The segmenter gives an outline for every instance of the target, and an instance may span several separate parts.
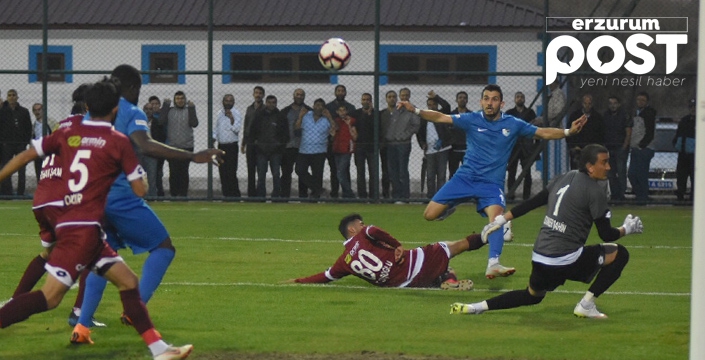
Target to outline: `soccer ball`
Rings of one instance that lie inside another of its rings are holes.
[[[321,64],[328,70],[335,71],[343,69],[349,62],[351,58],[351,54],[349,46],[343,39],[336,38],[329,39],[321,46],[318,57]]]

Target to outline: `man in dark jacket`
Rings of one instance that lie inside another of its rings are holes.
[[[532,182],[531,171],[526,169],[531,168],[535,159],[532,156],[537,143],[534,139],[520,137],[517,141],[513,149],[507,168],[508,175],[507,184],[507,199],[514,200],[515,196],[513,187],[517,180],[516,176],[518,164],[521,160],[522,171],[525,174],[523,180],[523,200],[528,200],[531,196]],[[530,108],[525,107],[525,95],[521,92],[515,93],[515,107],[506,111],[506,114],[514,116],[530,123],[536,119],[536,113]],[[533,124],[538,126],[540,124]]]
[[[0,157],[0,166],[4,166],[8,162],[15,156],[19,154],[26,149],[33,135],[32,122],[28,109],[21,106],[18,102],[18,95],[16,90],[12,89],[7,92],[7,99],[2,105],[0,109],[0,144],[2,149]],[[23,196],[25,191],[25,166],[18,171],[17,195]],[[12,183],[10,177],[0,184],[0,195],[13,195]]]
[[[638,202],[643,203],[648,201],[649,184],[648,181],[650,164],[651,160],[654,156],[653,142],[655,133],[656,110],[649,106],[649,95],[645,92],[640,92],[636,98],[636,110],[633,114],[633,122],[632,133],[630,141],[630,162],[628,172],[628,178]]]
[[[582,107],[570,114],[566,127],[569,129],[573,121],[586,114],[588,120],[581,132],[574,136],[565,139],[571,161],[571,169],[577,169],[582,148],[590,144],[597,144],[604,145],[605,141],[604,128],[604,123],[602,117],[599,112],[594,109],[593,104],[593,97],[589,93],[582,96]]]
[[[695,129],[696,125],[695,116],[695,99],[691,99],[689,103],[689,114],[680,119],[673,142],[674,146],[678,152],[678,156],[676,172],[677,182],[677,188],[676,193],[678,200],[683,200],[686,192],[688,176],[690,177],[691,185],[690,200],[693,200],[692,196],[695,182],[694,174],[695,154]]]
[[[280,171],[282,158],[286,145],[289,140],[289,128],[287,118],[280,115],[280,111],[277,107],[277,97],[270,95],[266,97],[264,108],[256,113],[254,121],[250,132],[251,140],[255,145],[257,157],[257,196],[263,199],[266,195],[266,181],[267,167],[269,166],[271,170],[273,182],[272,198],[281,197],[281,190]]]

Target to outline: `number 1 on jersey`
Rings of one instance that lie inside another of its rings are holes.
[[[558,198],[556,202],[555,208],[553,214],[553,216],[558,216],[559,209],[564,195],[567,191],[570,186],[570,184],[568,184],[557,191]]]

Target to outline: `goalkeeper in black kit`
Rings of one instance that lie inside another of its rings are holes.
[[[552,291],[569,280],[591,284],[589,289],[574,310],[574,315],[585,318],[603,319],[608,317],[596,309],[595,300],[617,281],[629,260],[629,253],[625,247],[613,242],[626,235],[643,233],[642,219],[628,214],[621,227],[615,228],[610,224],[611,213],[607,206],[607,195],[604,187],[598,184],[598,180],[605,180],[610,169],[608,149],[601,145],[593,144],[585,147],[581,153],[579,167],[552,180],[546,188],[534,197],[518,205],[504,215],[500,215],[483,229],[482,238],[486,239],[488,234],[501,228],[504,223],[519,217],[540,206],[547,205],[546,213],[532,252],[532,271],[527,289],[511,291],[481,302],[472,304],[456,303],[451,305],[451,314],[480,314],[486,311],[512,308],[540,303],[548,291]],[[585,245],[593,223],[604,243],[596,245]]]

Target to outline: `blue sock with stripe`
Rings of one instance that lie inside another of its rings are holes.
[[[172,249],[166,248],[158,248],[150,252],[143,266],[139,288],[140,295],[142,300],[145,304],[149,301],[161,282],[170,264],[175,257],[175,253]]]

